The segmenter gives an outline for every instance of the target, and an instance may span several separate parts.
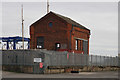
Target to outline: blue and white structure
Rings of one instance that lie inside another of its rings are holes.
[[[6,42],[7,44],[6,45],[6,49],[9,50],[9,43],[13,42],[13,48],[15,51],[16,47],[16,43],[21,42],[22,42],[22,37],[16,36],[14,37],[0,37],[0,39],[2,42]],[[30,47],[30,39],[29,38],[25,38],[24,36],[24,41],[27,42],[28,42],[28,50]]]

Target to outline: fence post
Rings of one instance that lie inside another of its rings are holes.
[[[118,66],[118,57],[116,55],[116,66]]]
[[[107,68],[109,63],[108,62],[108,56],[106,56],[106,64]]]
[[[109,62],[108,66],[110,67],[110,56],[108,56],[108,60]]]
[[[110,58],[110,66],[112,66],[112,55]]]
[[[101,65],[101,54],[100,56],[100,67]]]
[[[105,56],[103,56],[103,66],[105,66]]]
[[[84,59],[83,53],[81,57],[82,66],[84,66],[84,61],[83,63]]]
[[[86,63],[86,67],[87,65],[87,55],[85,53]]]
[[[91,57],[91,66],[93,66],[92,63],[92,54]]]
[[[87,64],[87,68],[89,66],[88,63],[89,58],[87,54],[86,56]]]
[[[97,54],[96,56],[96,67],[97,65]]]
[[[81,67],[82,65],[82,54],[80,54],[80,62],[81,60],[80,65]]]

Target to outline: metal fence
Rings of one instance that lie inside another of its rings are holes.
[[[34,62],[34,58],[38,58],[41,57],[44,62],[44,53],[40,52],[41,51],[29,50],[3,50],[2,53],[2,65],[11,65],[15,66],[13,65],[18,66],[33,66],[37,64],[35,63]]]
[[[52,53],[48,55],[48,54],[45,56],[45,64],[48,66],[118,66],[118,57],[103,56],[93,55],[78,54],[74,53],[62,52],[63,53],[60,52],[56,52],[52,51],[48,53],[50,53]]]
[[[13,50],[15,51],[11,50],[5,50],[7,51],[2,51],[2,64],[5,65],[24,65],[33,66],[37,63],[34,63],[34,58],[41,58],[44,66],[46,67],[49,66],[118,66],[119,57],[114,57],[104,56],[92,55],[78,54],[74,53],[62,52],[53,51],[39,50]]]
[[[84,66],[82,67],[87,66],[106,66],[104,67],[109,66],[118,66],[118,62],[119,63],[118,61],[118,57],[99,56],[95,55],[90,55],[80,54],[64,52],[53,51],[41,50],[3,50],[2,53],[2,61],[3,69],[5,70],[16,71],[31,73],[39,74],[44,73],[45,69],[50,66],[50,67],[52,66],[61,68],[59,67],[71,67],[76,66],[74,67],[81,66],[79,67]],[[35,57],[36,58],[41,58],[41,62],[34,62]],[[40,66],[41,66],[40,63],[43,63],[43,67],[41,69]],[[120,62],[120,58],[119,60]]]

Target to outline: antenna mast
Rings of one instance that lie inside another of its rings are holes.
[[[47,13],[49,13],[49,0],[47,0]]]
[[[21,14],[22,18],[22,38],[23,48],[24,50],[24,26],[23,21],[24,23],[23,14],[23,4],[20,6],[22,7],[21,12],[22,16]]]

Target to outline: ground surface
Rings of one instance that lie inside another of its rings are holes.
[[[2,73],[2,77],[5,78],[118,78],[118,72],[109,72],[111,71],[107,72],[87,72],[73,73],[69,73],[55,74],[33,74],[19,73],[11,72],[3,71]]]

